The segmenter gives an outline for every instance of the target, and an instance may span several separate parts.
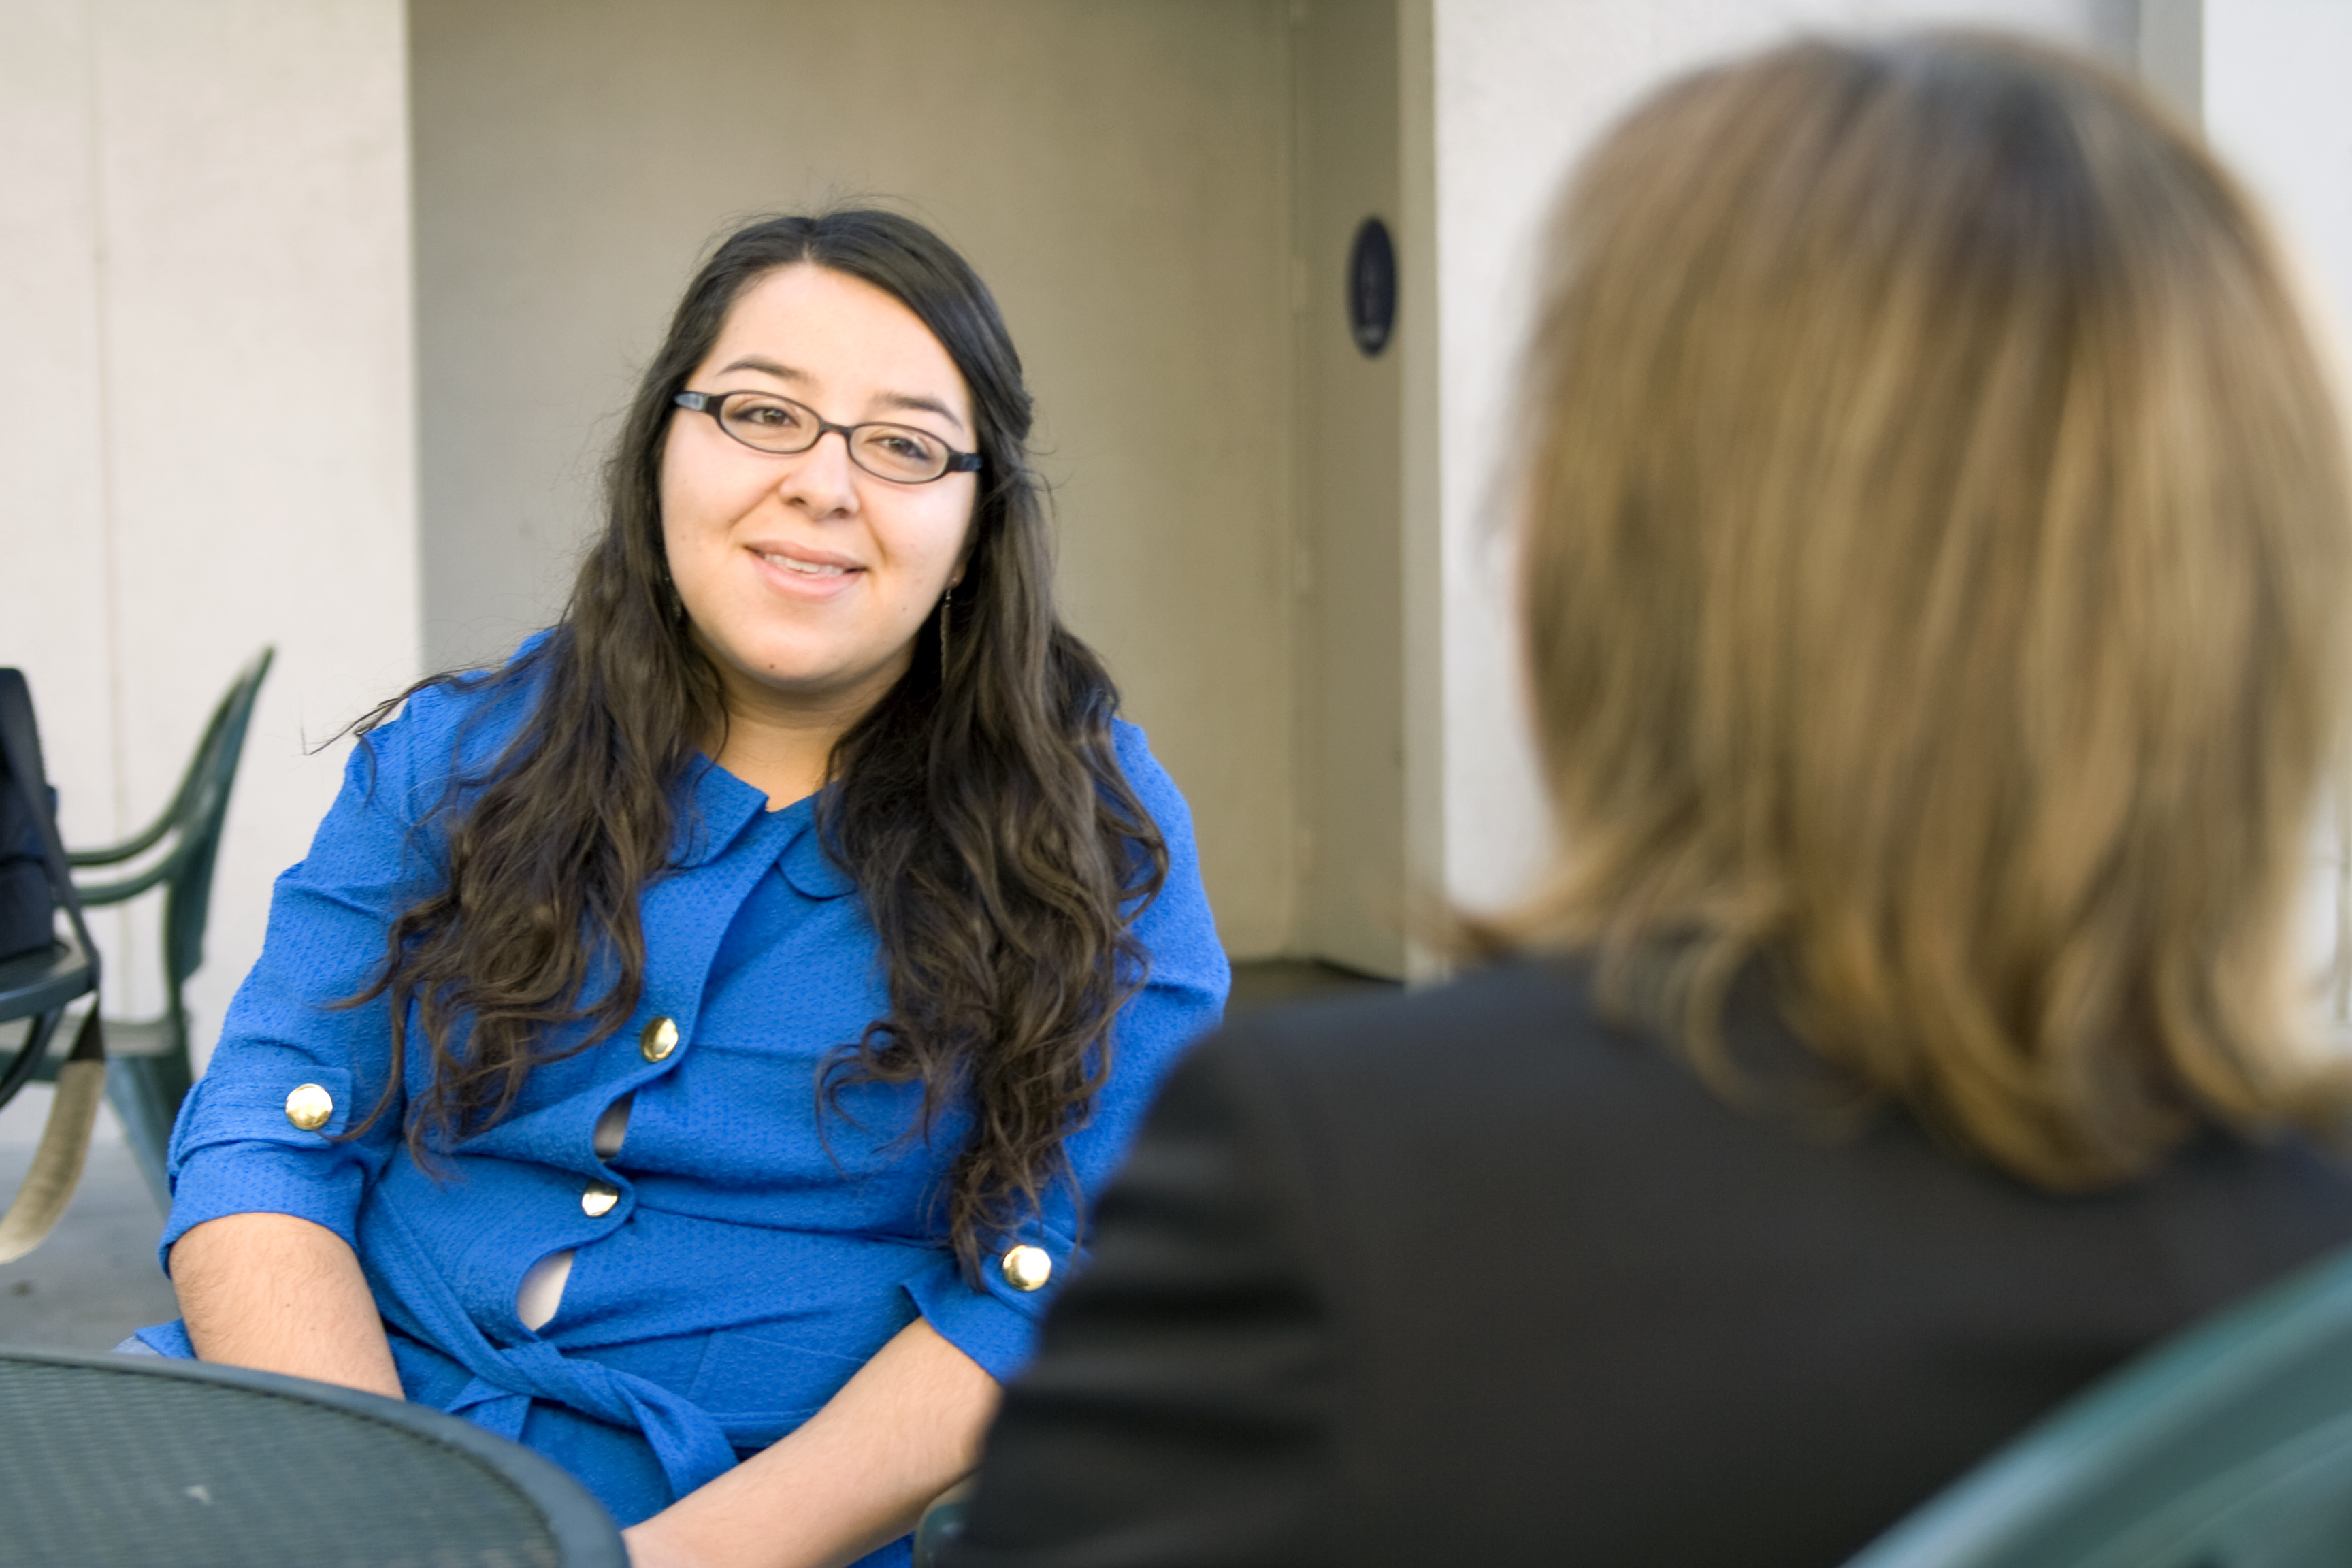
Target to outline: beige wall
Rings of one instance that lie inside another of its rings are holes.
[[[660,5],[559,0],[412,0],[426,651],[436,665],[496,656],[559,607],[576,545],[594,512],[593,472],[613,420],[699,250],[738,216],[866,193],[891,196],[963,248],[997,292],[1039,395],[1045,470],[1057,480],[1063,588],[1074,627],[1099,647],[1196,814],[1209,889],[1228,948],[1245,955],[1285,948],[1295,922],[1290,330],[1288,6],[1280,0],[669,0]]]
[[[1394,340],[1377,356],[1366,357],[1350,338],[1344,289],[1350,246],[1362,220],[1378,216],[1393,233],[1402,227],[1398,14],[1394,0],[1313,0],[1295,8],[1297,247],[1302,308],[1297,317],[1299,558],[1294,582],[1301,610],[1297,674],[1301,905],[1296,948],[1373,973],[1400,975],[1406,967],[1400,918],[1405,888],[1402,522],[1404,344]]]
[[[161,805],[213,695],[256,644],[280,644],[223,864],[200,1034],[257,948],[269,875],[298,856],[333,784],[337,757],[300,750],[421,668],[497,654],[559,605],[611,419],[697,251],[735,216],[867,191],[897,196],[968,250],[999,290],[1040,393],[1072,620],[1104,650],[1196,811],[1212,894],[1234,952],[1315,951],[1388,972],[1401,961],[1391,900],[1409,881],[1477,903],[1508,895],[1546,850],[1510,672],[1491,444],[1524,316],[1530,235],[1562,169],[1608,117],[1672,69],[1791,27],[1954,17],[2015,23],[2135,58],[2144,9],[2125,0],[1719,0],[1665,7],[1627,0],[875,0],[853,6],[783,0],[15,0],[0,27],[0,471],[15,504],[0,521],[0,656],[32,671],[77,841],[124,832]],[[2294,129],[2299,62],[2262,58],[2246,41],[2326,17],[2315,0],[2266,0],[2214,59],[2241,145],[2299,148],[2273,177],[2331,192],[2327,147]],[[1339,331],[1339,263],[1356,220],[1391,216],[1405,268],[1397,342],[1379,362],[1358,359]],[[419,314],[410,359],[408,129],[413,111]],[[410,432],[412,363],[424,426]]]
[[[853,7],[782,0],[674,0],[669,5],[414,0],[426,656],[437,665],[495,656],[555,612],[593,500],[595,466],[619,405],[696,251],[734,216],[865,192],[898,197],[963,246],[999,290],[1041,395],[1048,469],[1059,478],[1066,593],[1076,626],[1101,647],[1195,810],[1211,895],[1234,952],[1311,952],[1385,973],[1411,967],[1397,921],[1409,887],[1481,904],[1508,896],[1549,851],[1513,679],[1494,444],[1523,321],[1534,223],[1576,152],[1639,92],[1687,64],[1805,26],[1964,18],[2027,26],[2131,58],[2139,9],[2128,0],[1722,0],[1668,8],[1613,0],[875,0]],[[1347,237],[1375,211],[1396,228],[1405,269],[1397,342],[1368,363],[1345,341],[1339,293]]]
[[[270,879],[302,852],[339,780],[341,747],[305,752],[417,669],[405,131],[401,6],[392,0],[10,0],[0,11],[0,659],[24,668],[33,686],[69,843],[106,842],[140,826],[165,805],[212,703],[243,661],[266,641],[280,655],[257,715],[218,870],[207,965],[193,987],[197,1042],[208,1048],[227,996],[258,952]],[[161,1005],[151,921],[105,921],[113,1007],[142,1013]]]

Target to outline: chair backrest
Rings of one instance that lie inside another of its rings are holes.
[[[275,650],[265,647],[239,673],[214,710],[170,805],[145,830],[120,845],[76,851],[69,858],[77,867],[110,866],[132,859],[168,839],[170,847],[146,869],[117,881],[79,883],[82,902],[92,907],[121,902],[160,884],[165,888],[163,930],[163,974],[172,1015],[178,1016],[184,982],[202,964],[212,879],[229,801],[259,689],[272,663]]]
[[[164,904],[163,941],[165,978],[176,1005],[180,987],[203,962],[212,879],[229,800],[259,689],[272,662],[275,649],[266,647],[241,671],[212,715],[176,802],[183,856],[178,870],[170,878]]]
[[[2352,1250],[2324,1260],[2125,1367],[1993,1456],[1851,1561],[1847,1568],[2282,1568],[2352,1563]]]

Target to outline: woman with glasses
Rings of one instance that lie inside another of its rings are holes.
[[[2264,227],[2230,176],[2127,81],[2026,45],[1955,37],[1791,45],[1669,84],[1603,138],[1571,185],[1549,245],[1520,401],[1520,643],[1562,858],[1516,912],[1481,922],[1487,968],[1418,996],[1255,1017],[1186,1058],[1099,1208],[1094,1255],[1004,1401],[953,1566],[1567,1563],[1827,1568],[2103,1371],[2352,1236],[2352,1179],[2326,1148],[2351,1104],[2343,1058],[2324,1049],[2291,916],[2352,661],[2352,498],[2339,415]]]
[[[725,241],[693,282],[637,392],[608,471],[608,513],[562,620],[495,669],[424,681],[372,716],[310,856],[279,881],[264,952],[173,1138],[174,1208],[162,1243],[185,1319],[142,1336],[152,1348],[404,1394],[521,1440],[578,1474],[625,1525],[638,1563],[900,1562],[915,1512],[971,1464],[979,1430],[1077,1247],[1084,1195],[1108,1174],[1173,1052],[1218,1017],[1226,983],[1181,798],[1131,726],[1100,663],[1055,618],[1043,504],[1022,447],[1032,418],[1019,362],[986,288],[935,235],[890,213],[849,211],[755,224]]]

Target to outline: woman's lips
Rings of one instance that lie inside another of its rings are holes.
[[[853,568],[838,563],[806,560],[787,554],[761,552],[755,552],[765,562],[791,572],[814,577],[835,577]]]
[[[847,559],[826,552],[792,549],[750,547],[750,552],[761,564],[767,581],[780,589],[803,596],[827,597],[841,591],[865,570]]]

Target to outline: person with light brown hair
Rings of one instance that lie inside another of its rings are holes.
[[[1564,853],[1519,908],[1463,923],[1490,965],[1444,989],[1256,1018],[1202,1045],[1172,1077],[1099,1216],[1095,1260],[1049,1318],[1037,1363],[1007,1393],[953,1568],[1052,1563],[1835,1564],[2102,1371],[2352,1235],[2352,1180],[2325,1144],[2352,1102],[2289,940],[2298,862],[2342,729],[2352,507],[2340,415],[2271,238],[2235,181],[2134,86],[2081,60],[1988,36],[1932,36],[1864,44],[1801,41],[1672,82],[1609,132],[1570,184],[1551,233],[1521,403],[1520,610],[1535,731]]]

